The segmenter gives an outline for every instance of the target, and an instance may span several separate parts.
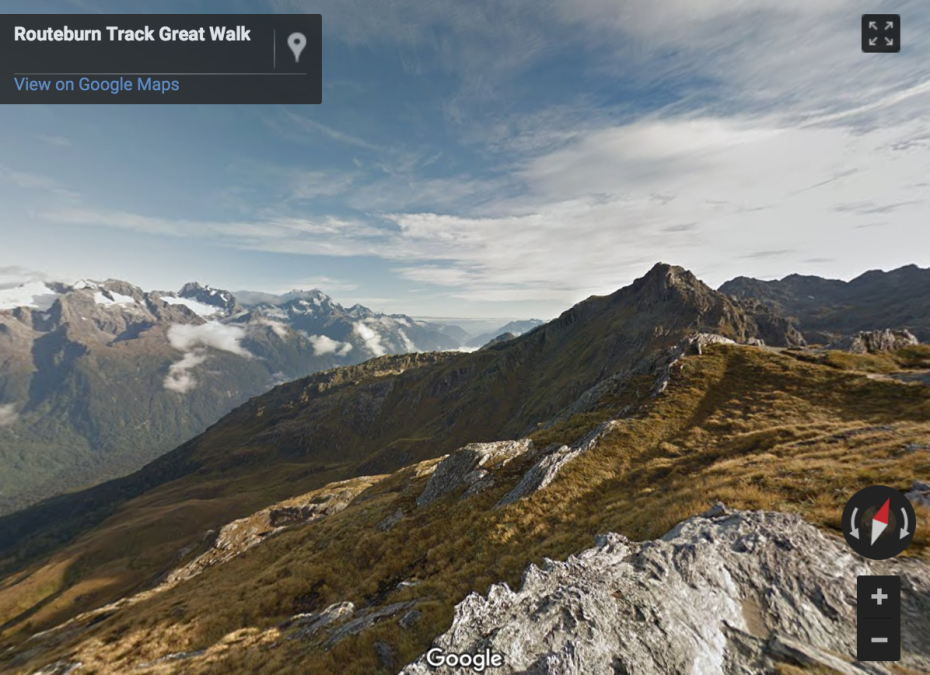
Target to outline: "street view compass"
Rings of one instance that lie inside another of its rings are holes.
[[[896,556],[905,550],[913,538],[916,525],[916,519],[913,507],[907,498],[899,491],[889,487],[877,485],[868,487],[856,493],[848,502],[843,513],[843,530],[846,541],[851,548],[864,557],[875,560],[883,560]]]

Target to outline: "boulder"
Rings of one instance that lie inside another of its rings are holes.
[[[488,443],[473,443],[453,452],[440,462],[431,476],[426,487],[417,500],[417,507],[425,507],[462,488],[468,488],[471,495],[489,486],[490,482],[486,468],[493,465],[502,466],[514,458],[527,452],[532,446],[532,441],[528,439]]]
[[[494,674],[611,675],[622,673],[649,675],[735,674],[760,675],[782,671],[782,665],[850,675],[889,673],[881,663],[856,663],[856,584],[858,575],[899,575],[902,579],[902,672],[930,672],[930,565],[914,558],[874,562],[854,554],[840,537],[828,535],[790,513],[732,511],[720,506],[683,522],[658,540],[637,543],[615,533],[599,537],[595,546],[563,562],[546,560],[541,568],[531,564],[518,591],[500,583],[491,587],[486,597],[473,593],[456,607],[453,625],[431,645],[447,654],[500,654],[504,665],[493,670]],[[402,675],[450,675],[461,671],[445,666],[430,668],[425,653],[402,671]]]
[[[902,348],[919,344],[918,340],[909,330],[904,329],[900,330],[880,330],[859,332],[854,336],[837,344],[834,348],[839,348],[854,354],[873,354],[897,351]]]

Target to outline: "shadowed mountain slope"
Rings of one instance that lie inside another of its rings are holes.
[[[909,329],[923,342],[930,341],[930,270],[911,265],[887,272],[876,270],[868,272],[848,282],[812,276],[791,275],[780,280],[764,281],[740,276],[720,286],[720,292],[745,300],[760,301],[781,315],[795,318],[799,327],[809,341],[820,343],[830,343],[859,331],[894,329]]]

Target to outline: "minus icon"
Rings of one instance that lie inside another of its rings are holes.
[[[886,637],[875,637],[871,638],[871,643],[888,643],[888,638]]]

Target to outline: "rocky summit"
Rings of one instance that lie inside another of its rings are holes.
[[[499,659],[491,673],[911,673],[929,670],[930,530],[918,525],[905,558],[874,564],[851,552],[842,539],[840,519],[848,497],[866,485],[884,484],[911,496],[918,523],[930,522],[925,489],[930,478],[930,347],[909,341],[862,352],[806,346],[793,323],[759,304],[714,291],[684,269],[662,263],[624,289],[585,300],[543,326],[477,351],[391,355],[294,379],[240,405],[210,428],[134,473],[0,518],[0,671],[13,673],[265,674],[430,672],[437,658],[459,654]],[[855,579],[861,573],[902,575],[906,623],[903,661],[896,665],[856,663],[853,638]],[[237,300],[236,315],[268,298]]]
[[[458,667],[434,666],[439,654],[498,654],[502,665],[488,672],[575,675],[638,673],[645,675],[689,675],[693,673],[776,673],[785,664],[822,672],[859,675],[897,672],[878,665],[854,663],[849,657],[856,650],[856,578],[860,575],[899,575],[902,579],[902,636],[904,656],[899,666],[918,672],[930,672],[930,568],[911,560],[872,562],[853,554],[839,537],[825,535],[797,516],[768,512],[732,511],[720,506],[683,522],[657,540],[636,543],[617,533],[597,537],[597,545],[561,562],[550,560],[526,570],[518,591],[503,584],[491,586],[486,596],[472,594],[456,607],[452,627],[432,642],[433,657],[423,655],[401,671],[403,675],[451,674],[464,672]]]

